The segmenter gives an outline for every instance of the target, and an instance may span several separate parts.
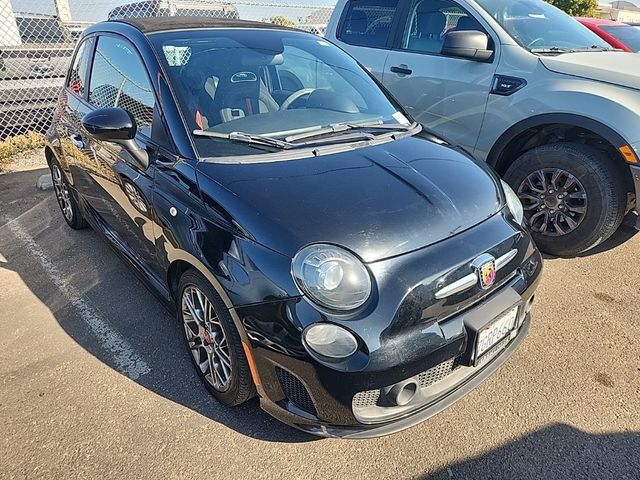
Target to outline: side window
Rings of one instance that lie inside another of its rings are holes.
[[[109,36],[101,36],[98,41],[93,61],[89,89],[89,102],[96,107],[103,108],[117,107],[122,108],[130,112],[136,120],[138,131],[150,137],[155,100],[152,88],[143,63],[129,42],[120,38]]]
[[[478,21],[454,2],[448,1],[435,3],[429,0],[417,0],[413,5],[408,16],[408,23],[403,42],[403,48],[414,51],[436,54],[440,54],[442,48],[444,36],[448,31],[476,30],[487,33]]]
[[[347,10],[342,20],[340,31],[337,36],[342,41],[352,45],[383,48],[386,46],[388,38],[391,32],[392,21],[398,4],[398,0],[361,0],[355,1],[351,0],[348,5]]]
[[[74,61],[71,70],[67,87],[69,87],[72,91],[80,96],[84,96],[85,87],[84,82],[85,82],[88,65],[94,39],[91,38],[86,40],[80,45],[74,58]]]

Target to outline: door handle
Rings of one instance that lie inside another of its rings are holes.
[[[396,66],[392,66],[390,69],[391,72],[394,73],[401,75],[410,75],[412,74],[412,70],[405,65],[403,63],[402,65]]]
[[[83,149],[85,148],[85,144],[81,136],[79,135],[73,135],[69,137],[69,138],[72,144],[78,148]]]

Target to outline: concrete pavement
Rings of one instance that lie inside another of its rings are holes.
[[[388,437],[364,441],[314,439],[275,421],[260,410],[256,401],[230,411],[217,404],[202,387],[185,350],[177,324],[116,254],[91,230],[73,231],[65,225],[52,193],[35,189],[36,179],[47,171],[33,170],[0,176],[0,478],[284,478],[431,478],[435,479],[640,478],[640,236],[627,227],[595,252],[579,259],[548,259],[534,307],[534,321],[528,338],[514,356],[486,383],[452,407],[417,427]]]

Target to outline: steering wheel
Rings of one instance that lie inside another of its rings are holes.
[[[545,39],[541,37],[537,37],[539,38],[535,38],[534,40],[527,44],[527,48],[532,48],[533,46],[534,45],[539,42],[544,42]]]
[[[310,94],[317,89],[314,88],[303,88],[298,90],[287,97],[283,102],[279,110],[286,110],[296,101],[302,97]]]

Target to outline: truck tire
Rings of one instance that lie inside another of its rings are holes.
[[[553,255],[566,257],[573,256],[592,248],[609,238],[622,223],[627,204],[626,191],[621,170],[606,154],[587,145],[575,143],[555,143],[534,148],[524,153],[512,163],[503,177],[516,192],[523,203],[525,219],[537,245],[543,251]]]

